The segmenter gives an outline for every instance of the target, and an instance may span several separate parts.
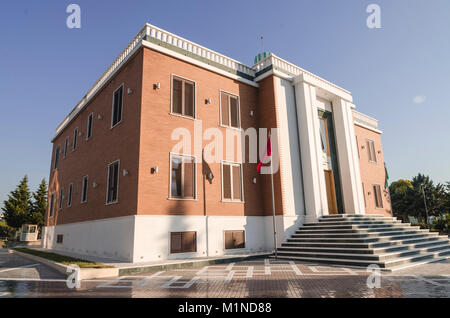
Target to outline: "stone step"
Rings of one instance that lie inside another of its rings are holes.
[[[390,236],[384,236],[365,238],[334,238],[312,237],[298,237],[300,238],[293,237],[287,240],[289,242],[318,242],[339,243],[337,242],[344,243],[373,243],[377,242],[401,240],[416,238],[421,238],[429,236],[437,236],[439,233],[421,233],[417,234],[413,234]]]
[[[372,214],[368,215],[350,214],[333,214],[329,215],[321,216],[321,218],[330,218],[347,217],[356,217],[360,218],[377,217],[385,217],[385,215],[383,214]]]
[[[343,217],[339,218],[321,218],[319,219],[319,223],[337,222],[352,221],[396,221],[399,219],[392,217],[380,217],[376,218],[360,217]]]
[[[356,221],[346,221],[344,220],[339,222],[335,221],[331,222],[319,222],[305,223],[304,226],[319,225],[364,225],[389,224],[402,224],[401,220],[387,221],[368,221],[364,220]]]
[[[450,249],[450,244],[444,243],[437,246],[423,248],[419,248],[403,251],[380,254],[358,253],[353,252],[351,253],[347,250],[344,252],[341,251],[337,252],[336,251],[332,252],[321,250],[306,251],[293,248],[278,248],[278,254],[284,256],[312,257],[319,258],[347,259],[358,260],[368,260],[383,261],[417,255],[422,254],[427,254],[431,252],[437,252]]]
[[[445,250],[406,257],[385,261],[354,259],[328,258],[312,257],[290,256],[278,255],[278,259],[285,259],[302,261],[306,262],[321,263],[334,265],[351,266],[365,268],[372,264],[377,265],[382,269],[386,269],[390,270],[402,268],[418,264],[422,264],[445,259],[450,258],[450,248]],[[272,254],[271,258],[275,258]]]
[[[365,228],[361,228],[339,229],[312,229],[303,227],[296,231],[295,234],[317,234],[324,233],[322,234],[341,233],[358,233],[381,232],[391,232],[405,230],[419,230],[421,226],[410,226],[405,228],[393,227],[387,227]]]
[[[372,232],[362,233],[358,232],[354,233],[297,233],[292,235],[292,238],[364,238],[379,237],[390,236],[405,235],[423,233],[430,233],[426,230],[417,229],[415,230],[406,230],[382,232]]]
[[[325,229],[323,230],[330,229],[357,229],[378,228],[402,228],[411,226],[410,223],[392,223],[370,224],[366,224],[360,225],[356,224],[338,225],[323,225],[318,223],[318,225],[314,225],[302,226],[301,229]]]
[[[385,253],[399,252],[417,249],[418,248],[426,248],[430,247],[444,246],[450,244],[450,241],[436,240],[438,241],[434,241],[417,244],[418,243],[413,243],[396,246],[387,247],[381,248],[369,248],[368,246],[362,247],[352,247],[345,244],[339,247],[329,247],[307,246],[296,246],[295,244],[291,245],[284,243],[282,245],[279,249],[281,251],[294,251],[307,252],[316,251],[328,253],[368,254],[375,254],[379,255]]]

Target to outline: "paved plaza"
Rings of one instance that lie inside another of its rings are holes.
[[[370,298],[425,297],[450,297],[450,260],[427,264],[394,272],[381,272],[380,276],[365,269],[328,266],[264,258],[232,263],[185,269],[176,269],[108,279],[82,281],[80,288],[68,288],[65,277],[48,267],[2,250],[0,256],[0,297],[137,297],[164,298],[168,297],[195,298],[201,297],[214,298],[355,298],[366,297]],[[376,285],[378,276],[380,284]]]

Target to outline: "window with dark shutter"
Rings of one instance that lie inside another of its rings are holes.
[[[60,155],[60,146],[57,146],[56,150],[55,151],[54,167],[54,169],[57,169],[58,167]]]
[[[63,207],[64,192],[63,188],[61,188],[59,194],[59,209],[61,210]]]
[[[112,116],[111,127],[113,127],[119,123],[120,123],[122,119],[123,101],[123,85],[115,91],[113,97],[113,103]]]
[[[73,149],[74,151],[77,147],[78,130],[78,129],[77,127],[74,131],[73,144]]]
[[[108,180],[107,199],[107,203],[114,203],[118,201],[118,193],[119,171],[119,161],[116,161],[108,166]]]
[[[195,199],[196,194],[195,187],[195,180],[196,170],[195,161],[194,157],[186,155],[181,155],[171,154],[170,157],[171,172],[170,175],[170,198]]]
[[[383,208],[382,196],[381,193],[381,186],[379,185],[373,185],[373,189],[374,195],[375,204],[376,208]]]
[[[92,134],[93,118],[93,114],[90,114],[88,118],[87,124],[86,139],[87,139],[91,138]]]
[[[223,201],[230,201],[241,202],[243,201],[242,180],[242,164],[232,163],[228,163],[222,162],[222,191]]]
[[[174,76],[172,78],[172,113],[188,117],[195,118],[195,82]]]
[[[73,184],[70,184],[69,187],[68,194],[67,205],[69,208],[72,204],[72,198],[73,188]]]
[[[243,230],[228,230],[226,231],[225,232],[225,249],[234,249],[245,248],[245,231]]]
[[[88,183],[88,176],[84,176],[83,178],[82,185],[82,190],[81,203],[83,203],[87,202]]]
[[[233,95],[220,91],[220,101],[221,121],[221,125],[236,128],[240,128],[240,114],[239,99],[237,96]]]
[[[67,155],[67,154],[69,143],[69,137],[66,137],[65,141],[64,152],[64,159]]]
[[[49,217],[53,217],[54,213],[55,203],[55,194],[51,194],[50,200],[49,213]]]
[[[170,253],[177,253],[196,252],[196,232],[171,232],[170,235]]]

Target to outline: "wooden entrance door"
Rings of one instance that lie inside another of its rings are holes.
[[[329,214],[337,214],[338,212],[337,206],[336,195],[334,180],[333,171],[331,170],[324,170],[326,187],[327,198]]]

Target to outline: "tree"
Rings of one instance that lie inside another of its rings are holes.
[[[27,222],[31,224],[37,224],[40,229],[44,224],[44,218],[47,208],[47,185],[45,179],[43,179],[40,184],[37,191],[33,193],[33,201],[31,207],[31,211],[30,216]]]
[[[410,212],[411,206],[410,202],[408,202],[408,191],[413,190],[413,186],[410,180],[401,179],[392,183],[389,188],[391,201],[391,205],[394,215],[402,218],[403,220],[407,220],[407,216],[411,214]]]
[[[8,200],[4,201],[3,214],[4,219],[9,226],[16,229],[20,228],[30,217],[31,205],[30,197],[30,193],[28,185],[28,178],[26,174],[14,191],[11,191],[10,195],[8,196]]]

